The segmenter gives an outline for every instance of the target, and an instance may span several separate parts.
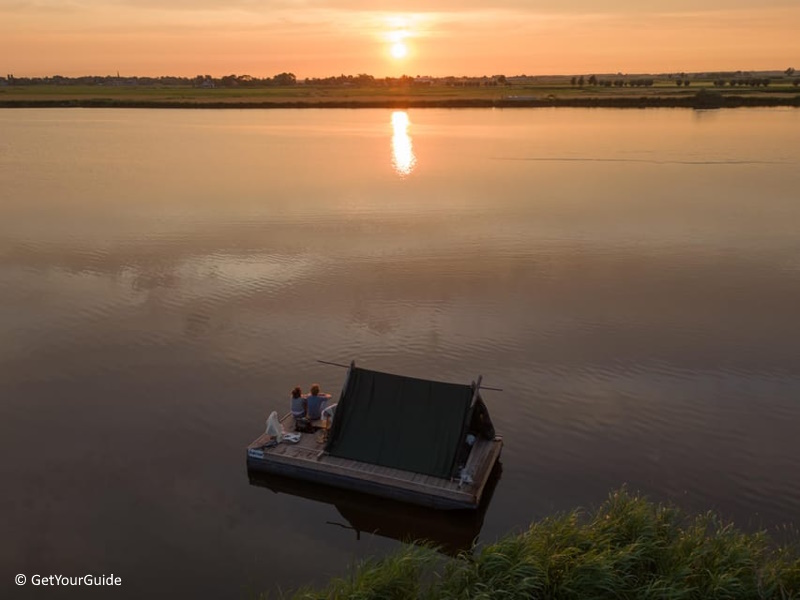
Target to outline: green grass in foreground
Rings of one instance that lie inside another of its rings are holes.
[[[301,590],[293,597],[306,600],[329,598],[382,599],[431,598],[488,599],[506,598],[563,599],[790,599],[800,598],[800,554],[797,547],[776,547],[764,533],[744,534],[711,513],[689,519],[674,508],[657,505],[624,490],[613,493],[594,514],[575,512],[534,523],[522,534],[510,535],[472,555],[449,560],[429,548],[410,546],[384,560],[361,563],[348,578],[336,579],[323,590]]]

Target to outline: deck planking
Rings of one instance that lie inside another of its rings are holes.
[[[458,479],[448,479],[332,456],[325,454],[320,432],[302,434],[298,443],[283,442],[269,448],[263,448],[270,440],[269,436],[262,434],[248,446],[248,466],[255,469],[279,473],[328,484],[364,491],[378,495],[441,508],[473,508],[478,505],[492,469],[500,454],[502,443],[501,437],[490,440],[478,439],[471,450],[466,466],[466,472],[472,477],[472,482],[462,484]],[[291,431],[293,423],[291,416],[287,414],[281,420],[285,430]],[[263,457],[251,455],[250,450],[263,450]]]

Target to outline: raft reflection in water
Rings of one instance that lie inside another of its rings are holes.
[[[361,532],[407,542],[428,542],[445,554],[454,555],[464,551],[470,551],[477,540],[493,493],[502,473],[502,464],[498,461],[495,465],[486,486],[481,504],[476,510],[442,511],[381,498],[356,492],[247,469],[250,485],[271,489],[275,493],[283,493],[333,505],[347,524],[328,521],[326,525],[353,530],[357,539],[361,540]]]

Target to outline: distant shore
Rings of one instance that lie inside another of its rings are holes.
[[[696,85],[691,88],[656,86],[645,90],[631,88],[613,89],[548,86],[512,87],[487,89],[419,88],[340,88],[299,86],[283,88],[225,89],[203,89],[184,87],[42,86],[0,86],[0,108],[140,108],[163,109],[357,109],[361,108],[398,109],[439,108],[539,108],[564,107],[591,108],[683,108],[800,107],[800,90],[795,86],[776,86],[770,90],[718,89],[709,85]]]
[[[696,109],[758,107],[800,107],[800,96],[784,98],[758,98],[734,96],[710,99],[693,97],[687,98],[654,97],[636,98],[587,98],[500,100],[467,99],[459,100],[434,100],[424,99],[388,100],[280,101],[259,101],[194,102],[158,100],[84,99],[48,99],[0,100],[0,108],[138,108],[161,109],[393,109],[399,110],[417,108],[533,108],[562,107],[595,108],[688,108]]]

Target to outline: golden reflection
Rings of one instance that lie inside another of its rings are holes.
[[[411,138],[408,133],[410,122],[406,111],[393,111],[391,119],[393,132],[392,143],[392,165],[398,175],[404,177],[409,175],[414,169],[416,162],[416,158],[414,154]]]

